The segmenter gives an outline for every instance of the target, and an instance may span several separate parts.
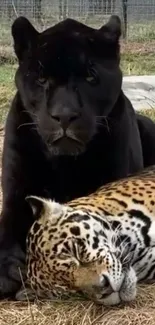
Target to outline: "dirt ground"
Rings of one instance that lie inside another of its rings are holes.
[[[126,53],[131,54],[129,53],[139,54],[143,54],[143,55],[147,53],[154,53],[155,49],[155,40],[150,40],[152,41],[138,42],[128,42],[122,41],[120,42],[121,46],[121,53]]]
[[[114,308],[109,308],[101,306],[96,306],[93,302],[79,300],[65,301],[61,301],[42,302],[37,300],[33,303],[30,304],[28,299],[26,303],[10,301],[0,301],[0,325],[155,325],[155,283],[154,285],[142,286],[138,288],[138,294],[135,301],[125,305],[118,306]],[[0,168],[1,166],[1,160],[4,132],[0,130]],[[0,191],[0,204],[2,199],[2,195]]]

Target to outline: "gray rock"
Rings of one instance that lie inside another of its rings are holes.
[[[155,76],[124,76],[123,81],[123,88],[124,92],[126,95],[131,101],[135,110],[146,109],[155,109]]]

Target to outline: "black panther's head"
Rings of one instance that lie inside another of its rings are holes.
[[[47,149],[51,154],[58,155],[75,155],[84,151],[88,143],[98,130],[98,128],[102,123],[102,119],[110,113],[114,106],[121,92],[122,78],[122,74],[119,67],[120,54],[119,49],[119,40],[121,33],[121,25],[118,16],[112,16],[108,23],[98,30],[96,30],[71,19],[66,20],[57,24],[41,33],[37,32],[31,24],[26,18],[22,17],[17,18],[13,24],[12,29],[15,50],[19,63],[19,67],[16,74],[16,85],[19,91],[24,107],[28,112],[37,130],[45,144]]]

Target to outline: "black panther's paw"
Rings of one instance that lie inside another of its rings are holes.
[[[25,255],[21,249],[18,245],[14,245],[10,248],[0,248],[0,299],[8,297],[13,297],[18,290],[20,289],[22,281],[24,282],[26,278],[26,272]]]

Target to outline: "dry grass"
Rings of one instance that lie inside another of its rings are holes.
[[[95,305],[94,303],[86,301],[79,301],[49,302],[43,302],[37,301],[36,303],[29,305],[29,303],[12,302],[2,301],[0,304],[0,325],[71,325],[140,325],[155,325],[155,285],[149,285],[147,286],[140,286],[138,289],[138,295],[136,301],[129,304],[119,306],[111,308]]]

